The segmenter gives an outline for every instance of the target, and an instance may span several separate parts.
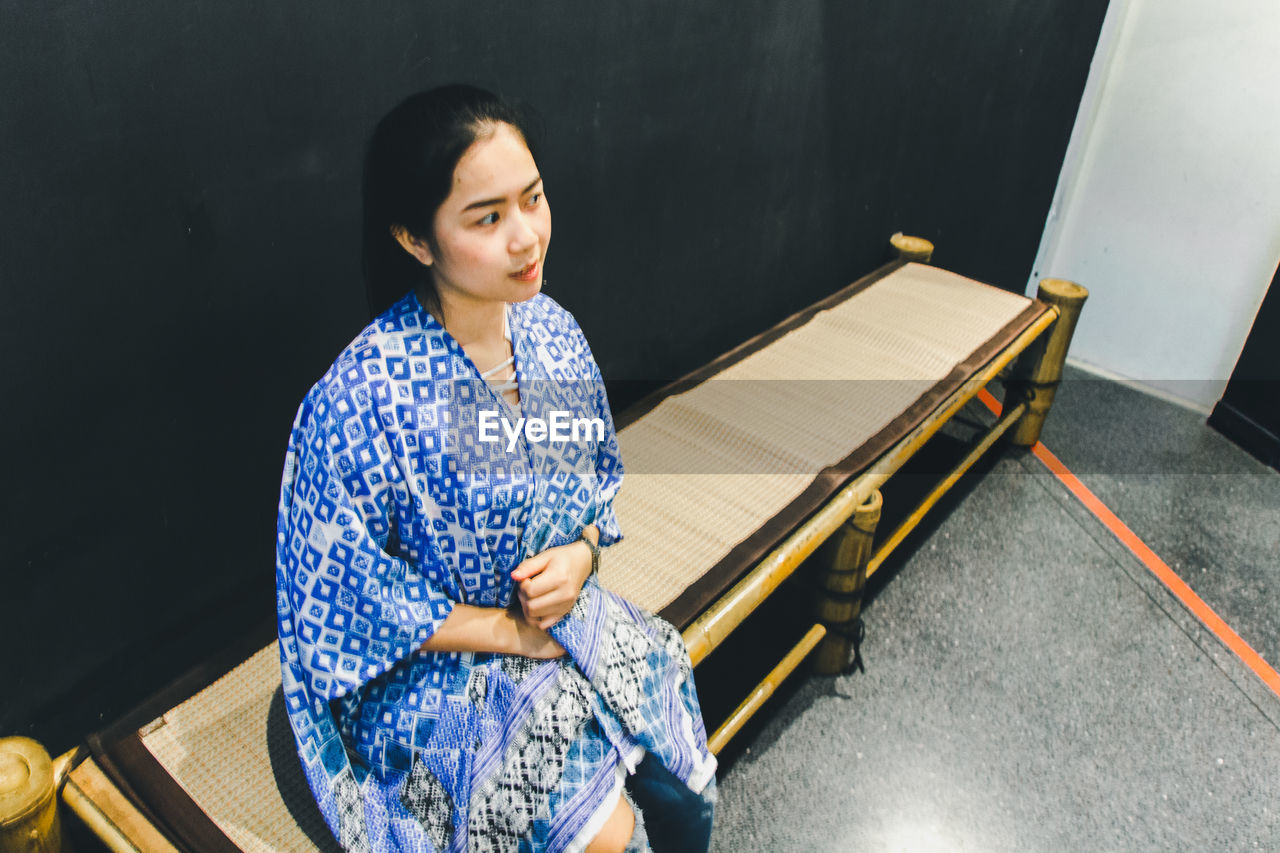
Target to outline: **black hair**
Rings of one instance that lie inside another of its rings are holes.
[[[443,324],[440,303],[429,268],[410,255],[392,235],[392,226],[400,226],[435,250],[433,226],[434,216],[451,191],[455,167],[473,143],[491,134],[498,123],[512,125],[534,154],[533,117],[529,110],[474,86],[457,84],[438,87],[408,97],[377,124],[367,147],[363,175],[363,269],[369,309],[375,317],[415,286],[424,285],[419,292],[426,308]]]

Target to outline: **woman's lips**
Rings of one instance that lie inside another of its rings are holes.
[[[518,281],[531,282],[537,280],[540,267],[539,262],[535,262],[510,275]]]

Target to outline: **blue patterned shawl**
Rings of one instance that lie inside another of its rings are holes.
[[[709,753],[686,650],[675,628],[588,580],[572,612],[550,630],[568,656],[549,662],[496,654],[426,652],[419,649],[457,603],[507,607],[514,589],[508,572],[528,555],[575,540],[585,525],[596,523],[606,547],[622,536],[611,506],[623,477],[617,442],[599,370],[574,318],[544,294],[507,308],[524,417],[548,417],[553,410],[603,420],[606,434],[565,442],[525,441],[509,453],[505,434],[492,443],[479,440],[479,415],[486,410],[516,419],[459,346],[410,293],[365,329],[305,397],[291,432],[280,497],[277,552],[277,602],[284,697],[306,776],[325,820],[344,848],[352,851],[578,850],[593,837],[615,802],[624,774],[647,751],[696,792],[713,783],[715,760]]]

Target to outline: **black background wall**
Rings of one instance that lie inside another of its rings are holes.
[[[1226,389],[1208,419],[1208,423],[1265,463],[1280,471],[1280,269],[1276,270]]]
[[[32,734],[59,751],[236,635],[273,618],[273,528],[280,466],[292,415],[304,392],[367,319],[357,267],[361,145],[373,122],[403,96],[436,83],[467,79],[531,102],[544,114],[548,140],[542,165],[556,222],[546,290],[579,316],[621,408],[636,380],[673,378],[877,265],[895,229],[936,240],[937,263],[1020,292],[1030,271],[1106,6],[1105,0],[988,0],[967,4],[864,0],[573,2],[217,2],[134,0],[0,3],[0,374],[3,378],[5,471],[0,527],[6,652],[0,656],[0,733]]]

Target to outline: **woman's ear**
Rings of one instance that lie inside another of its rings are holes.
[[[405,251],[414,257],[425,266],[430,266],[434,261],[427,243],[414,236],[403,225],[393,224],[390,229],[392,235]]]

